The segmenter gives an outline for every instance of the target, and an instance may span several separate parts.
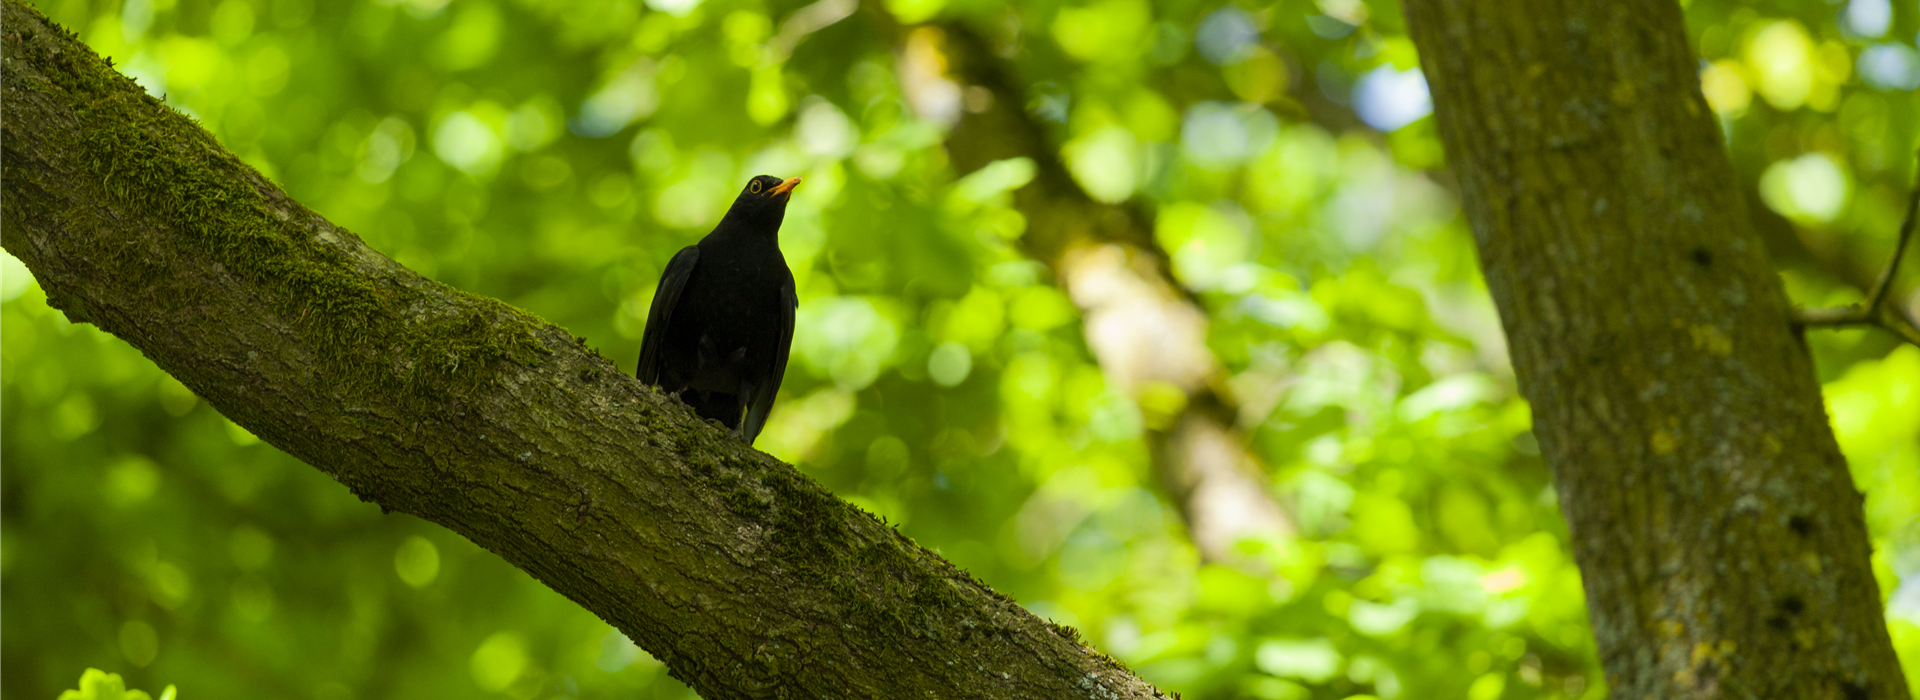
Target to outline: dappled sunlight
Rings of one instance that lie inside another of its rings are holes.
[[[393,0],[45,0],[32,2],[298,200],[420,274],[556,322],[630,375],[662,268],[715,225],[748,176],[803,177],[778,236],[800,299],[785,382],[758,446],[1167,689],[1193,698],[1605,698],[1573,549],[1451,174],[1445,172],[1428,88],[1396,3],[1348,0],[1269,4],[1073,1]],[[57,312],[17,258],[0,255],[4,526],[0,531],[9,696],[53,697],[90,664],[125,673],[136,688],[179,683],[187,697],[690,698],[660,662],[577,604],[438,525],[383,512],[234,424],[130,346]],[[1802,304],[1852,303],[1886,256],[1913,173],[1920,63],[1910,20],[1886,0],[1770,4],[1687,2],[1706,110],[1717,120],[1790,294]],[[1879,579],[1910,680],[1920,673],[1920,352],[1868,331],[1808,332],[1837,436],[1864,500]],[[980,166],[963,173],[948,141],[962,128],[1004,128]],[[1893,300],[1920,314],[1912,251]],[[990,60],[1008,85],[973,85],[962,60]],[[1157,464],[1197,465],[1171,480]]]

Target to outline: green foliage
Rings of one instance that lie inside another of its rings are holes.
[[[78,689],[64,691],[59,696],[59,700],[154,700],[146,691],[126,689],[122,677],[118,674],[109,673],[92,668],[87,668],[81,677]],[[176,687],[169,684],[160,695],[159,700],[175,700],[177,693]]]
[[[422,275],[553,320],[630,369],[658,274],[674,252],[706,232],[747,175],[804,176],[780,236],[802,298],[793,362],[761,446],[1167,690],[1195,698],[1602,698],[1578,571],[1455,196],[1449,191],[1397,3],[1354,0],[1223,2],[893,0],[861,6],[781,0],[35,0],[35,4],[300,201]],[[656,661],[589,613],[462,539],[406,516],[386,514],[238,428],[120,341],[60,317],[15,259],[0,256],[0,461],[0,571],[5,695],[50,697],[88,665],[117,670],[137,684],[191,677],[205,695],[318,698],[687,697]],[[1028,225],[1010,194],[1036,176],[1033,161],[1012,158],[959,178],[941,147],[946,127],[903,88],[904,22],[963,21],[995,41],[1074,180],[1096,199],[1142,207],[1181,282],[1198,293],[1244,429],[1300,533],[1247,546],[1248,569],[1201,564],[1151,470],[1145,432],[1179,408],[1178,392],[1121,393],[1089,354],[1070,298],[1013,245]],[[1794,298],[1809,305],[1852,302],[1891,244],[1919,130],[1913,41],[1920,19],[1881,2],[1691,0],[1686,11],[1708,98]],[[1920,680],[1920,351],[1870,330],[1809,333],[1838,436],[1863,493],[1896,646]],[[343,314],[380,314],[363,290],[327,288],[324,274],[246,266],[252,239],[204,242],[239,274],[286,276]],[[745,514],[816,495],[776,479],[730,489],[724,502]],[[525,348],[490,345],[472,317],[446,320],[464,355],[510,359]],[[96,135],[104,156],[125,159],[152,146],[120,132]],[[184,190],[197,183],[153,171],[139,185]],[[819,522],[776,522],[800,540]]]

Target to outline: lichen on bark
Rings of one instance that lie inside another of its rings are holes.
[[[613,366],[565,331],[500,302],[462,292],[414,274],[293,200],[221,147],[199,126],[151,97],[29,6],[4,0],[3,157],[0,175],[0,243],[29,267],[55,306],[125,340],[240,426],[342,482],[363,500],[439,523],[497,554],[612,623],[706,697],[1160,697],[1149,685],[783,463],[749,448]]]
[[[1568,521],[1602,662],[1614,698],[1905,698],[1909,692],[1891,645],[1870,563],[1862,505],[1829,426],[1810,358],[1792,330],[1785,295],[1754,227],[1700,86],[1679,7],[1673,0],[1541,3],[1524,0],[1408,0],[1405,13],[1433,94],[1438,125],[1510,345],[1515,371]]]

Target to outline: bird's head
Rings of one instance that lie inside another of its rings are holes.
[[[797,177],[783,180],[765,174],[751,178],[725,216],[725,221],[756,228],[764,228],[770,233],[776,231],[782,221],[791,192],[802,180]]]

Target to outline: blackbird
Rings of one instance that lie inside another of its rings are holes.
[[[649,311],[636,375],[640,380],[678,397],[702,417],[719,422],[750,445],[761,432],[783,378],[792,339],[797,299],[794,280],[779,249],[777,236],[791,192],[801,178],[781,179],[763,175],[751,179],[714,230],[698,243],[680,250],[671,260],[661,278]]]

